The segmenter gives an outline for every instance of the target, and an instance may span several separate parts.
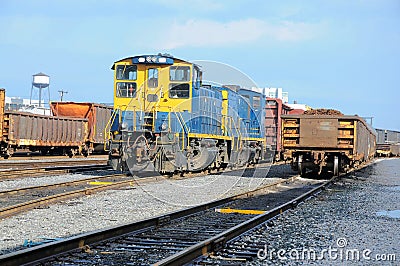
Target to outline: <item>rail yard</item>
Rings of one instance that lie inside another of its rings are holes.
[[[165,54],[130,56],[116,61],[112,65],[114,76],[114,107],[95,103],[51,102],[52,116],[4,110],[5,89],[0,89],[0,141],[0,228],[0,265],[218,265],[333,264],[354,263],[393,264],[400,259],[399,219],[400,185],[399,132],[374,128],[358,115],[345,115],[336,110],[319,108],[305,111],[289,107],[281,99],[268,97],[263,91],[234,85],[208,84],[202,80],[202,66]],[[26,156],[14,157],[17,152],[26,152]],[[42,156],[31,156],[38,151]]]

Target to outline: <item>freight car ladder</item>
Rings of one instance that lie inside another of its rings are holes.
[[[5,91],[4,89],[0,89],[0,141],[2,140],[3,136],[4,125],[4,121],[5,103]]]
[[[337,147],[343,151],[344,151],[346,155],[350,158],[352,158],[354,153],[353,148],[354,150],[356,131],[356,126],[355,121],[356,120],[352,119],[339,118],[338,121],[339,125],[338,128]],[[357,159],[359,158],[354,158]]]

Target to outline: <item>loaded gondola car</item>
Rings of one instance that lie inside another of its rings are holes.
[[[5,105],[5,90],[0,88],[0,156],[7,159],[17,151],[26,151],[33,152],[38,151],[44,154],[48,154],[67,155],[71,157],[77,154],[81,154],[86,156],[93,152],[104,152],[104,129],[106,124],[110,118],[112,109],[108,106],[88,103],[52,103],[53,111],[54,115],[41,115],[17,111],[6,111],[4,107]]]
[[[332,115],[308,114],[300,115],[282,115],[282,146],[284,153],[284,158],[290,161],[292,166],[293,170],[297,170],[299,174],[304,175],[309,170],[320,174],[324,172],[330,172],[337,175],[348,170],[371,160],[374,156],[376,148],[376,133],[374,129],[366,123],[364,119],[358,116],[351,116],[339,114]]]

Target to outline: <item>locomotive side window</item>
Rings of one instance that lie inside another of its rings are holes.
[[[148,71],[148,87],[151,88],[157,88],[158,86],[158,69],[154,68],[149,68]]]
[[[253,107],[255,110],[259,110],[261,101],[260,98],[260,96],[253,96]]]
[[[116,76],[117,80],[136,80],[137,78],[137,66],[135,65],[118,65],[116,71]]]
[[[193,82],[197,82],[199,81],[198,78],[199,80],[199,75],[198,71],[196,67],[194,67],[193,70],[193,74],[192,78]]]
[[[190,79],[190,67],[186,66],[171,66],[170,69],[170,81],[189,81]]]
[[[177,84],[172,83],[170,84],[169,93],[169,97],[172,98],[189,98],[189,84]]]
[[[132,82],[118,82],[116,87],[116,91],[117,97],[126,98],[131,98],[136,97],[136,83]]]
[[[249,95],[242,95],[243,99],[249,104],[250,104],[250,100]]]
[[[195,88],[198,89],[198,86],[201,86],[201,72],[199,68],[195,66],[193,68],[192,80],[195,85]]]

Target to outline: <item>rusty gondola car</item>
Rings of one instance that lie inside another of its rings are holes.
[[[51,102],[51,108],[52,112],[55,116],[62,117],[84,118],[88,120],[88,129],[86,141],[86,148],[87,152],[92,153],[104,153],[105,132],[105,128],[110,118],[114,107],[101,104],[90,103],[84,102]]]
[[[366,123],[361,117],[336,114],[332,115],[305,114],[301,115],[282,115],[282,145],[284,152],[284,158],[290,161],[293,169],[303,175],[309,170],[320,173],[324,172],[333,172],[334,176],[348,169],[369,161],[374,157],[376,146],[376,135],[375,130]]]
[[[5,90],[0,88],[0,157],[7,158],[11,156],[15,151],[38,151],[44,154],[49,153],[67,155],[71,157],[77,154],[81,154],[86,156],[95,151],[103,151],[104,143],[104,128],[111,115],[112,108],[103,105],[88,103],[54,103],[53,107],[54,116],[48,116],[16,111],[5,111]]]
[[[5,111],[4,107],[5,97],[5,90],[0,88],[0,100],[1,104],[0,109],[0,153],[1,157],[8,158],[16,151],[20,150],[39,151],[43,154],[49,153],[66,154],[72,157],[75,154],[82,152],[85,148],[85,142],[88,132],[88,120],[80,118],[71,118],[50,116],[40,115],[29,113],[13,111]]]

